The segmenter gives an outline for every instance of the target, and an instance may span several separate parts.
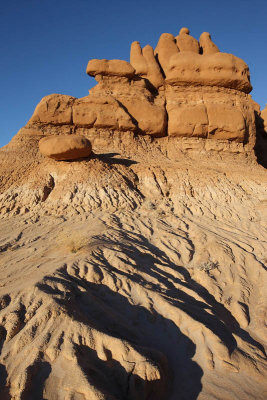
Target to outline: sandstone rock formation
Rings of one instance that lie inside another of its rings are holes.
[[[255,120],[253,103],[249,100],[247,95],[238,91],[229,89],[208,87],[198,88],[196,87],[184,88],[177,86],[169,86],[166,90],[166,107],[168,115],[168,136],[193,137],[198,137],[214,139],[222,139],[234,140],[241,143],[248,142],[248,135],[252,138],[255,134]]]
[[[191,52],[183,53],[180,52],[170,58],[168,72],[166,75],[166,82],[171,85],[188,86],[214,86],[235,89],[247,93],[248,93],[252,90],[249,77],[249,71],[246,63],[233,55],[217,52],[213,54],[202,55]]]
[[[96,77],[97,75],[104,76],[110,76],[129,77],[129,78],[134,76],[135,71],[133,67],[127,62],[122,60],[105,60],[107,59],[100,60],[94,59],[89,61],[87,67],[86,71],[88,75]]]
[[[207,32],[203,32],[200,36],[199,41],[201,53],[205,55],[207,54],[211,54],[219,52],[219,48],[214,44],[209,33]]]
[[[27,131],[39,131],[44,135],[47,127],[51,133],[59,134],[58,128],[60,124],[62,134],[76,133],[86,135],[93,143],[99,141],[99,130],[121,134],[132,132],[136,135],[149,135],[156,137],[199,138],[224,141],[225,145],[229,141],[241,143],[251,152],[255,143],[256,129],[253,102],[248,94],[251,90],[249,71],[247,64],[240,59],[230,54],[220,53],[216,45],[211,41],[210,34],[205,31],[200,37],[200,43],[189,35],[188,28],[182,28],[176,38],[170,34],[162,34],[155,50],[147,44],[143,49],[138,41],[131,44],[130,63],[122,60],[90,60],[87,67],[87,74],[94,76],[98,83],[90,92],[89,96],[77,99],[70,96],[54,95],[47,96],[40,102],[26,127]]]
[[[179,53],[179,49],[176,44],[175,38],[172,34],[164,33],[160,36],[160,37],[157,45],[155,49],[155,55],[159,63],[159,64],[163,71],[165,76],[166,76],[170,67],[169,62],[171,57]]]
[[[176,43],[181,53],[182,52],[193,52],[198,54],[200,49],[199,46],[199,44],[197,40],[188,34],[190,33],[188,28],[181,28],[181,29],[178,36],[176,36]]]
[[[74,160],[82,158],[87,157],[91,154],[92,148],[89,140],[82,136],[74,135],[58,135],[56,136],[50,136],[43,138],[39,141],[39,149],[42,154],[55,160]]]
[[[53,125],[72,124],[72,106],[74,101],[74,97],[69,96],[65,95],[55,94],[53,95],[45,96],[37,106],[29,122],[35,124],[33,123],[40,124],[55,124]]]
[[[142,49],[139,42],[137,41],[136,41],[131,44],[130,58],[130,62],[133,67],[134,67],[136,75],[141,75],[139,76],[147,75],[148,71],[148,67],[145,59],[142,53]]]
[[[154,52],[150,45],[132,44],[130,63],[120,60],[90,60],[86,71],[99,82],[84,98],[53,94],[42,99],[28,123],[0,153],[0,399],[147,400],[230,400],[265,400],[267,371],[266,342],[266,193],[267,181],[266,170],[258,164],[254,150],[264,142],[266,115],[247,93],[251,89],[247,64],[231,55],[220,53],[205,32],[198,45],[184,28],[178,41],[172,34],[163,34]],[[91,151],[88,141],[92,143],[93,155],[75,162],[56,162],[50,158],[75,157]],[[190,52],[182,46],[192,46]]]

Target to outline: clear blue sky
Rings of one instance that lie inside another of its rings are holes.
[[[87,62],[91,58],[123,59],[128,60],[131,41],[138,40],[144,46],[150,43],[154,48],[161,33],[166,32],[176,35],[182,26],[186,26],[197,39],[204,30],[210,32],[213,40],[219,47],[221,51],[231,53],[245,60],[250,68],[253,87],[252,96],[264,109],[267,97],[267,0],[231,0],[217,1],[199,0],[181,1],[111,0],[107,1],[73,0],[0,0],[0,114],[1,118],[0,133],[0,146],[5,145],[27,121],[31,116],[36,105],[45,95],[56,93],[72,95],[76,97],[86,96],[90,87],[94,86],[95,82],[93,78],[89,78],[85,73]]]

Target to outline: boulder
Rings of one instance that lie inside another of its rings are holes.
[[[73,135],[57,135],[43,138],[39,141],[39,149],[42,154],[48,157],[58,161],[63,160],[74,160],[82,158],[87,157],[91,154],[92,150],[90,141],[83,136]]]
[[[135,70],[133,66],[129,63],[123,60],[119,60],[93,59],[88,62],[86,72],[87,74],[94,77],[98,75],[109,76],[114,76],[125,77],[130,78],[134,76]]]

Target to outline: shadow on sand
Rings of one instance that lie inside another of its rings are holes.
[[[196,400],[202,388],[201,379],[204,372],[192,358],[195,353],[195,345],[170,319],[157,313],[155,309],[148,311],[144,306],[131,304],[127,298],[103,284],[92,283],[78,277],[68,275],[66,269],[61,271],[59,277],[48,277],[46,283],[38,285],[39,289],[52,295],[59,304],[64,307],[69,316],[76,321],[84,323],[91,328],[129,344],[134,350],[158,367],[161,378],[151,381],[145,380],[135,373],[135,369],[129,372],[111,354],[118,351],[116,347],[107,349],[107,361],[102,361],[94,350],[84,345],[75,344],[77,358],[81,367],[89,382],[103,393],[109,394],[118,400],[137,399],[162,399],[172,398],[171,393],[179,393],[179,399],[186,400]],[[61,290],[57,289],[57,284],[62,288],[62,284],[70,290],[73,296],[71,300],[63,299]]]
[[[60,305],[64,307],[71,318],[108,335],[130,343],[132,347],[149,359],[156,360],[162,371],[162,377],[166,376],[163,360],[166,356],[169,367],[168,380],[171,384],[166,393],[158,398],[160,382],[149,389],[149,395],[144,399],[174,399],[178,392],[180,400],[196,400],[202,388],[201,380],[203,372],[199,365],[192,359],[195,353],[195,344],[166,315],[158,314],[156,305],[151,301],[151,308],[131,303],[129,293],[125,296],[104,284],[95,284],[79,276],[78,272],[70,276],[65,265],[56,276],[46,278],[39,288],[45,292],[51,294]],[[184,267],[174,264],[164,251],[153,245],[144,236],[120,228],[114,231],[113,238],[102,236],[95,237],[100,244],[93,252],[90,258],[83,258],[82,263],[88,267],[106,271],[117,284],[123,278],[124,282],[128,282],[129,290],[134,286],[131,282],[144,288],[139,293],[145,293],[148,283],[151,291],[172,306],[172,310],[180,309],[212,331],[228,349],[229,356],[237,347],[236,336],[265,354],[263,347],[242,328],[232,314],[209,293],[207,289],[193,279]],[[92,349],[77,345],[77,354],[83,354],[81,364],[88,378],[94,380],[94,385],[105,392],[110,382],[116,380],[116,376],[129,380],[129,375],[121,365],[110,356],[110,364],[103,362]],[[121,263],[120,267],[115,267],[106,256],[106,249],[116,254]],[[114,395],[116,399],[129,399],[129,393],[122,392],[121,385],[117,383]],[[67,299],[60,289],[63,285],[72,296]],[[146,383],[139,376],[139,387],[145,387]],[[181,274],[184,279],[179,279],[172,270]],[[123,265],[131,266],[134,273],[130,272]],[[89,372],[92,368],[96,371],[92,376]],[[79,262],[73,268],[79,271]],[[83,360],[90,360],[88,364]],[[188,288],[192,294],[188,294]]]

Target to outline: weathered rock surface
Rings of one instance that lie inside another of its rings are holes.
[[[188,34],[190,33],[188,28],[182,28],[180,31],[178,36],[176,36],[176,43],[181,53],[182,52],[193,52],[199,54],[200,49],[199,44],[197,40]]]
[[[201,53],[205,55],[207,54],[211,54],[219,52],[219,49],[211,39],[211,37],[209,33],[207,32],[203,32],[200,36],[199,41]]]
[[[53,94],[48,96],[45,96],[37,106],[29,122],[32,123],[48,123],[57,125],[68,124],[72,124],[72,106],[75,98],[70,96],[57,94]]]
[[[160,96],[154,97],[144,80],[130,81],[122,81],[119,83],[110,78],[106,78],[93,88],[90,91],[89,100],[91,96],[96,96],[100,98],[105,97],[108,93],[112,93],[117,100],[121,107],[122,111],[125,110],[131,118],[134,127],[127,130],[134,130],[138,133],[146,134],[158,137],[164,136],[168,133],[166,132],[167,122],[167,116],[164,104],[164,99]]]
[[[160,87],[164,84],[164,79],[158,63],[155,57],[153,48],[149,45],[146,45],[143,49],[143,54],[147,64],[147,67],[148,71],[145,77],[151,82],[154,87],[158,89]]]
[[[172,85],[191,86],[215,86],[233,89],[248,93],[252,90],[248,66],[244,61],[230,54],[217,52],[213,54],[202,55],[191,52],[184,53],[179,53],[171,57],[169,61],[169,68],[166,77],[166,82]]]
[[[82,136],[76,135],[59,135],[57,136],[50,136],[42,138],[39,142],[39,148],[41,153],[46,156],[55,160],[74,160],[82,158],[87,157],[91,154],[92,148],[91,144],[89,140]]]
[[[236,400],[265,400],[266,365],[264,321],[266,304],[266,231],[266,171],[240,158],[227,158],[223,151],[216,157],[217,151],[192,151],[193,141],[183,141],[186,146],[179,151],[172,138],[160,138],[150,143],[138,136],[139,146],[134,149],[134,139],[121,137],[121,152],[116,146],[98,147],[95,158],[73,163],[57,163],[29,150],[38,148],[38,137],[20,135],[9,147],[0,150],[0,154],[8,181],[1,181],[0,214],[7,219],[0,219],[0,296],[1,372],[7,383],[0,384],[0,398],[44,398],[48,399],[83,396],[85,400],[109,398],[118,400],[133,399],[177,400],[177,392],[181,398],[218,399],[229,400],[229,392]],[[160,150],[160,141],[170,140],[170,152]],[[31,161],[23,170],[16,162]],[[171,150],[175,153],[177,159],[170,159]]]
[[[157,89],[164,84],[164,79],[160,69],[160,67],[155,57],[153,48],[151,46],[147,45],[142,49],[139,42],[133,42],[131,46],[130,59],[131,64],[134,66],[136,75],[140,76],[149,80],[152,85]]]
[[[136,75],[140,75],[141,76],[146,75],[148,71],[148,67],[145,59],[142,53],[142,49],[139,42],[137,41],[136,41],[131,44],[130,58],[130,62],[133,67],[134,67]]]
[[[124,109],[114,97],[107,94],[106,97],[103,92],[102,95],[91,95],[77,100],[73,107],[73,122],[75,126],[80,126],[100,128],[110,128],[115,130],[128,131],[135,130],[136,126],[133,122],[131,117],[128,112]]]
[[[175,55],[179,53],[179,50],[176,44],[175,37],[171,34],[167,33],[163,33],[160,37],[157,45],[155,49],[155,55],[165,75],[165,77],[168,72],[170,67],[170,58]]]
[[[97,61],[89,65],[98,83],[84,98],[56,95],[46,96],[37,107],[32,118],[0,153],[0,400],[39,399],[108,400],[219,400],[265,400],[267,368],[266,345],[266,223],[267,181],[266,170],[258,164],[254,149],[264,150],[266,113],[248,95],[248,75],[233,71],[213,71],[212,82],[223,82],[222,86],[192,80],[188,84],[166,81],[166,75],[178,72],[170,68],[173,57],[193,55],[194,59],[225,56],[204,38],[199,53],[179,50],[174,36],[166,34],[161,37],[154,56],[150,46],[133,46],[148,68],[129,67],[129,64]],[[77,162],[57,162],[41,154],[38,146],[57,158],[89,149],[88,140],[92,143],[94,154]],[[188,37],[188,30],[180,32]]]
[[[166,107],[168,115],[168,135],[172,136],[189,137],[196,137],[232,140],[243,143],[249,139],[255,137],[255,120],[253,103],[247,94],[232,90],[215,87],[188,88],[169,86],[166,90]]]
[[[88,62],[88,63],[86,71],[87,74],[94,77],[98,75],[110,76],[129,77],[133,77],[135,71],[132,65],[125,61],[121,60],[107,60],[105,59],[101,60],[93,59]]]

